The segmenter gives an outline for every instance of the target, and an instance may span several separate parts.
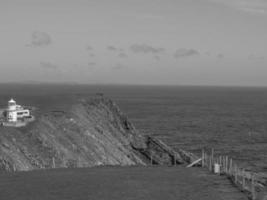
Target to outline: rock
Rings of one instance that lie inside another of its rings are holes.
[[[92,99],[79,101],[71,106],[69,110],[54,110],[48,113],[40,114],[35,122],[32,123],[30,127],[23,129],[18,129],[11,127],[0,127],[0,138],[1,142],[0,149],[0,170],[13,171],[13,164],[19,170],[25,170],[43,168],[49,168],[53,167],[52,159],[55,159],[56,167],[68,167],[72,168],[80,165],[87,167],[103,164],[110,165],[132,165],[139,164],[144,165],[145,163],[137,154],[132,146],[141,146],[137,143],[142,143],[142,136],[137,132],[115,104],[111,101],[100,96]]]
[[[133,125],[113,101],[102,96],[98,95],[97,97],[90,99],[84,99],[80,100],[63,110],[58,109],[43,113],[40,111],[36,121],[32,123],[27,127],[22,128],[6,127],[0,127],[0,170],[8,171],[19,170],[27,170],[57,167],[67,167],[71,168],[76,167],[88,167],[100,165],[145,165],[150,162],[150,153],[162,155],[157,157],[157,163],[171,164],[173,161],[173,154],[166,146],[166,151],[164,145],[159,148],[156,146],[148,146],[148,140],[135,129]]]

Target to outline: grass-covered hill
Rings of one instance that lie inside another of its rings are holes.
[[[217,199],[238,200],[248,200],[245,195],[236,188],[232,186],[231,182],[223,176],[218,176],[207,172],[199,168],[185,168],[181,166],[172,167],[164,166],[151,167],[147,166],[115,167],[105,166],[103,167],[68,169],[37,170],[28,172],[0,173],[0,199],[7,200],[165,200],[213,200]]]
[[[88,100],[81,99],[72,104],[66,109],[52,110],[44,113],[40,111],[36,113],[37,120],[26,127],[20,128],[0,127],[0,166],[1,170],[13,171],[22,170],[29,170],[41,168],[62,167],[86,167],[100,165],[126,165],[145,164],[135,149],[145,148],[144,138],[137,132],[133,126],[121,112],[117,106],[110,100],[102,97],[95,97]]]
[[[179,155],[173,156],[173,151],[166,145],[160,141],[154,141],[150,137],[146,137],[139,133],[120,110],[114,102],[100,95],[85,99],[80,99],[61,105],[52,107],[52,109],[37,109],[34,114],[37,120],[22,128],[0,127],[0,170],[5,171],[20,171],[47,168],[68,168],[87,167],[103,165],[118,165],[122,166],[129,165],[145,165],[152,162],[159,164],[172,164],[175,162],[181,163],[183,161]]]

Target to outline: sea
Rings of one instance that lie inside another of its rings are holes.
[[[209,151],[213,148],[216,155],[227,155],[230,157],[242,167],[252,171],[267,173],[267,88],[261,87],[230,87],[196,86],[154,86],[90,85],[66,84],[0,84],[0,107],[5,107],[7,102],[10,98],[14,98],[20,104],[34,106],[43,112],[46,112],[53,109],[67,109],[71,102],[79,98],[89,98],[97,93],[102,93],[107,97],[115,101],[116,103],[127,116],[139,132],[145,135],[152,135],[162,140],[175,149],[182,148],[200,156],[202,149]]]

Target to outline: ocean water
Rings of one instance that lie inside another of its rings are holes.
[[[217,155],[229,155],[242,166],[252,170],[263,172],[267,172],[267,88],[221,87],[166,86],[104,86],[94,85],[90,86],[82,85],[32,85],[2,84],[0,87],[0,107],[5,106],[7,100],[11,97],[15,98],[18,102],[24,105],[31,105],[35,106],[44,112],[51,109],[66,109],[71,102],[78,98],[85,98],[101,92],[106,96],[114,100],[126,114],[136,127],[141,133],[153,135],[163,140],[174,148],[182,148],[200,154],[202,148],[209,149],[214,148]]]
[[[121,97],[117,99],[122,109],[126,112],[137,128],[145,134],[151,134],[156,136],[175,148],[182,148],[198,154],[200,154],[202,148],[209,149],[214,148],[217,155],[229,155],[242,166],[257,171],[267,171],[267,88],[233,88],[211,87],[170,87],[154,88],[140,89],[138,94],[136,93],[123,98]]]

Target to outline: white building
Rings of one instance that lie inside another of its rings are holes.
[[[12,98],[8,103],[7,113],[6,117],[7,115],[7,121],[10,122],[16,122],[20,119],[26,118],[31,116],[30,113],[31,112],[27,109],[25,109],[21,106],[16,104],[16,103]]]

